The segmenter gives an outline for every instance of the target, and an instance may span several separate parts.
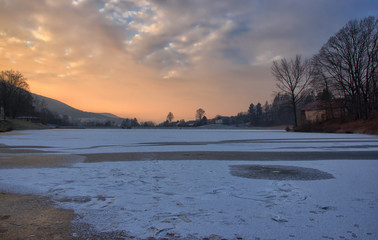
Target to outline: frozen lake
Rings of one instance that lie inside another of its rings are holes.
[[[20,131],[8,136],[0,135],[0,143],[14,150],[22,149],[27,152],[4,152],[2,157],[13,157],[53,155],[81,155],[81,160],[64,167],[0,169],[0,190],[18,193],[33,193],[51,197],[58,206],[75,210],[80,217],[74,221],[77,225],[88,223],[99,232],[118,231],[141,240],[150,237],[172,239],[241,239],[378,239],[378,137],[372,135],[342,134],[293,133],[281,131],[215,130],[121,130],[66,130]],[[134,153],[156,153],[158,157],[151,157],[147,154],[137,161],[126,161]],[[318,154],[320,160],[306,161],[309,154]],[[268,161],[267,156],[274,156],[274,161]],[[240,161],[242,152],[247,160]],[[74,235],[83,236],[79,229]],[[188,159],[178,161],[184,154]],[[204,153],[198,159],[195,153]],[[243,172],[234,172],[239,166]],[[96,161],[85,161],[94,157]],[[178,153],[177,160],[172,159]],[[228,159],[221,159],[225,154]],[[202,160],[207,157],[211,160]]]
[[[56,152],[72,154],[106,153],[125,152],[156,152],[179,151],[237,151],[260,152],[274,152],[333,151],[378,151],[378,137],[373,135],[353,134],[300,133],[281,131],[233,130],[180,129],[138,129],[134,130],[112,129],[100,129],[98,130],[89,129],[85,130],[56,130],[18,131],[19,135],[5,136],[7,137],[0,136],[0,143],[12,146],[24,147],[26,149],[37,149],[49,152]]]

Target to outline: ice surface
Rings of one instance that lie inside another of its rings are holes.
[[[7,136],[0,136],[0,143],[12,146],[23,146],[35,149],[52,152],[57,151],[64,153],[74,154],[97,153],[130,152],[154,152],[177,151],[261,151],[263,152],[281,151],[368,151],[378,151],[378,137],[373,135],[351,134],[300,133],[280,131],[232,130],[209,130],[203,129],[199,130],[177,129],[133,129],[129,130],[115,129],[111,130],[107,129],[84,129],[82,130],[55,130],[33,131],[18,131],[19,135]]]
[[[125,231],[131,236],[142,238],[154,237],[165,238],[171,234],[190,239],[200,239],[215,234],[227,239],[331,239],[378,239],[378,160],[341,160],[303,161],[225,161],[209,160],[101,162],[95,163],[76,163],[70,167],[54,168],[0,169],[0,190],[21,193],[33,193],[51,197],[61,207],[73,209],[83,218],[76,220],[91,224],[99,231]],[[301,151],[341,151],[351,146],[361,150],[378,150],[377,137],[368,135],[293,133],[274,131],[160,130],[50,130],[48,131],[21,131],[25,135],[1,136],[0,143],[12,146],[47,146],[52,148],[40,148],[46,151],[59,151],[63,154],[78,153],[150,151],[187,151],[191,150],[220,151],[291,151],[301,146]],[[317,169],[333,175],[332,179],[308,181],[252,179],[234,176],[230,172],[230,165],[247,165],[250,164],[294,166]],[[213,142],[207,145],[160,145],[167,142]]]
[[[100,231],[123,230],[134,236],[145,238],[150,237],[163,237],[170,232],[183,237],[192,235],[199,238],[216,234],[228,239],[239,237],[244,239],[265,238],[286,239],[292,237],[298,239],[320,239],[325,236],[336,239],[341,236],[351,239],[353,234],[360,239],[377,239],[378,209],[378,161],[356,161],[344,160],[295,162],[296,166],[314,168],[334,174],[335,179],[311,181],[278,181],[249,179],[232,176],[229,172],[229,165],[246,164],[251,163],[244,161],[193,161],[149,161],[76,164],[71,168],[19,169],[0,170],[0,180],[1,186],[15,191],[36,193],[51,196],[60,206],[73,209],[84,218],[80,220],[92,224]],[[293,165],[293,162],[274,162],[275,165]],[[267,165],[266,161],[252,163]]]

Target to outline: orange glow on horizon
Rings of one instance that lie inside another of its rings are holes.
[[[151,120],[157,123],[165,120],[168,112],[173,112],[176,121],[181,119],[190,120],[195,119],[195,112],[198,108],[202,108],[206,111],[206,115],[211,118],[217,115],[235,115],[239,112],[247,110],[252,98],[248,93],[240,96],[228,95],[227,92],[223,92],[214,85],[205,81],[189,81],[185,79],[178,82],[161,79],[157,81],[152,81],[155,75],[160,76],[149,68],[141,69],[131,75],[122,71],[114,73],[108,76],[99,76],[94,80],[95,76],[85,73],[68,76],[60,76],[48,71],[48,67],[42,71],[33,71],[38,64],[33,61],[28,61],[22,60],[23,64],[19,65],[17,60],[15,63],[7,64],[0,61],[1,70],[11,69],[19,71],[27,78],[29,83],[31,92],[58,100],[80,110],[91,112],[108,112],[124,118],[136,118],[140,121],[147,121]],[[270,99],[271,96],[261,95],[260,99]],[[146,78],[142,79],[138,74],[140,70]],[[232,88],[232,81],[229,86]],[[55,64],[49,63],[48,66]],[[146,75],[147,72],[152,75]]]
[[[0,70],[19,70],[28,80],[31,92],[58,100],[80,110],[94,112],[109,112],[122,117],[137,118],[141,121],[152,120],[156,122],[164,121],[168,113],[173,112],[176,121],[181,119],[190,120],[195,118],[195,111],[199,108],[203,108],[209,118],[219,115],[235,115],[239,112],[247,110],[250,103],[259,101],[263,103],[270,99],[274,83],[270,75],[268,57],[264,57],[256,66],[249,64],[239,65],[221,55],[219,49],[226,33],[234,27],[233,23],[226,19],[215,25],[217,29],[206,29],[205,26],[197,29],[190,29],[174,36],[170,39],[161,39],[168,34],[165,16],[161,14],[151,18],[154,22],[139,25],[129,22],[127,26],[120,26],[122,22],[112,21],[106,13],[90,1],[73,2],[69,1],[18,1],[0,2],[1,13],[0,18],[1,25],[8,28],[0,28]],[[155,44],[159,40],[168,44]],[[124,33],[126,27],[130,29]]]

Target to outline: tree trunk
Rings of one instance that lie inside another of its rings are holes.
[[[294,127],[295,129],[298,125],[297,118],[297,108],[294,94],[292,97],[293,115],[294,113]]]

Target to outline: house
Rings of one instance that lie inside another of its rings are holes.
[[[335,118],[339,118],[345,114],[345,110],[344,108],[341,100],[335,100],[330,103],[319,100],[318,100],[311,102],[304,106],[300,111],[300,118],[302,125],[303,123],[314,122],[319,122]]]
[[[198,121],[187,121],[186,124],[187,127],[196,127],[198,125]]]
[[[217,116],[216,118],[209,120],[209,123],[212,124],[226,124],[226,125],[231,123],[231,118],[229,117],[221,116]]]
[[[302,108],[301,107],[300,115],[301,123],[312,122],[318,122],[326,120],[326,110],[320,100],[316,100],[316,101],[311,102],[306,105]]]

